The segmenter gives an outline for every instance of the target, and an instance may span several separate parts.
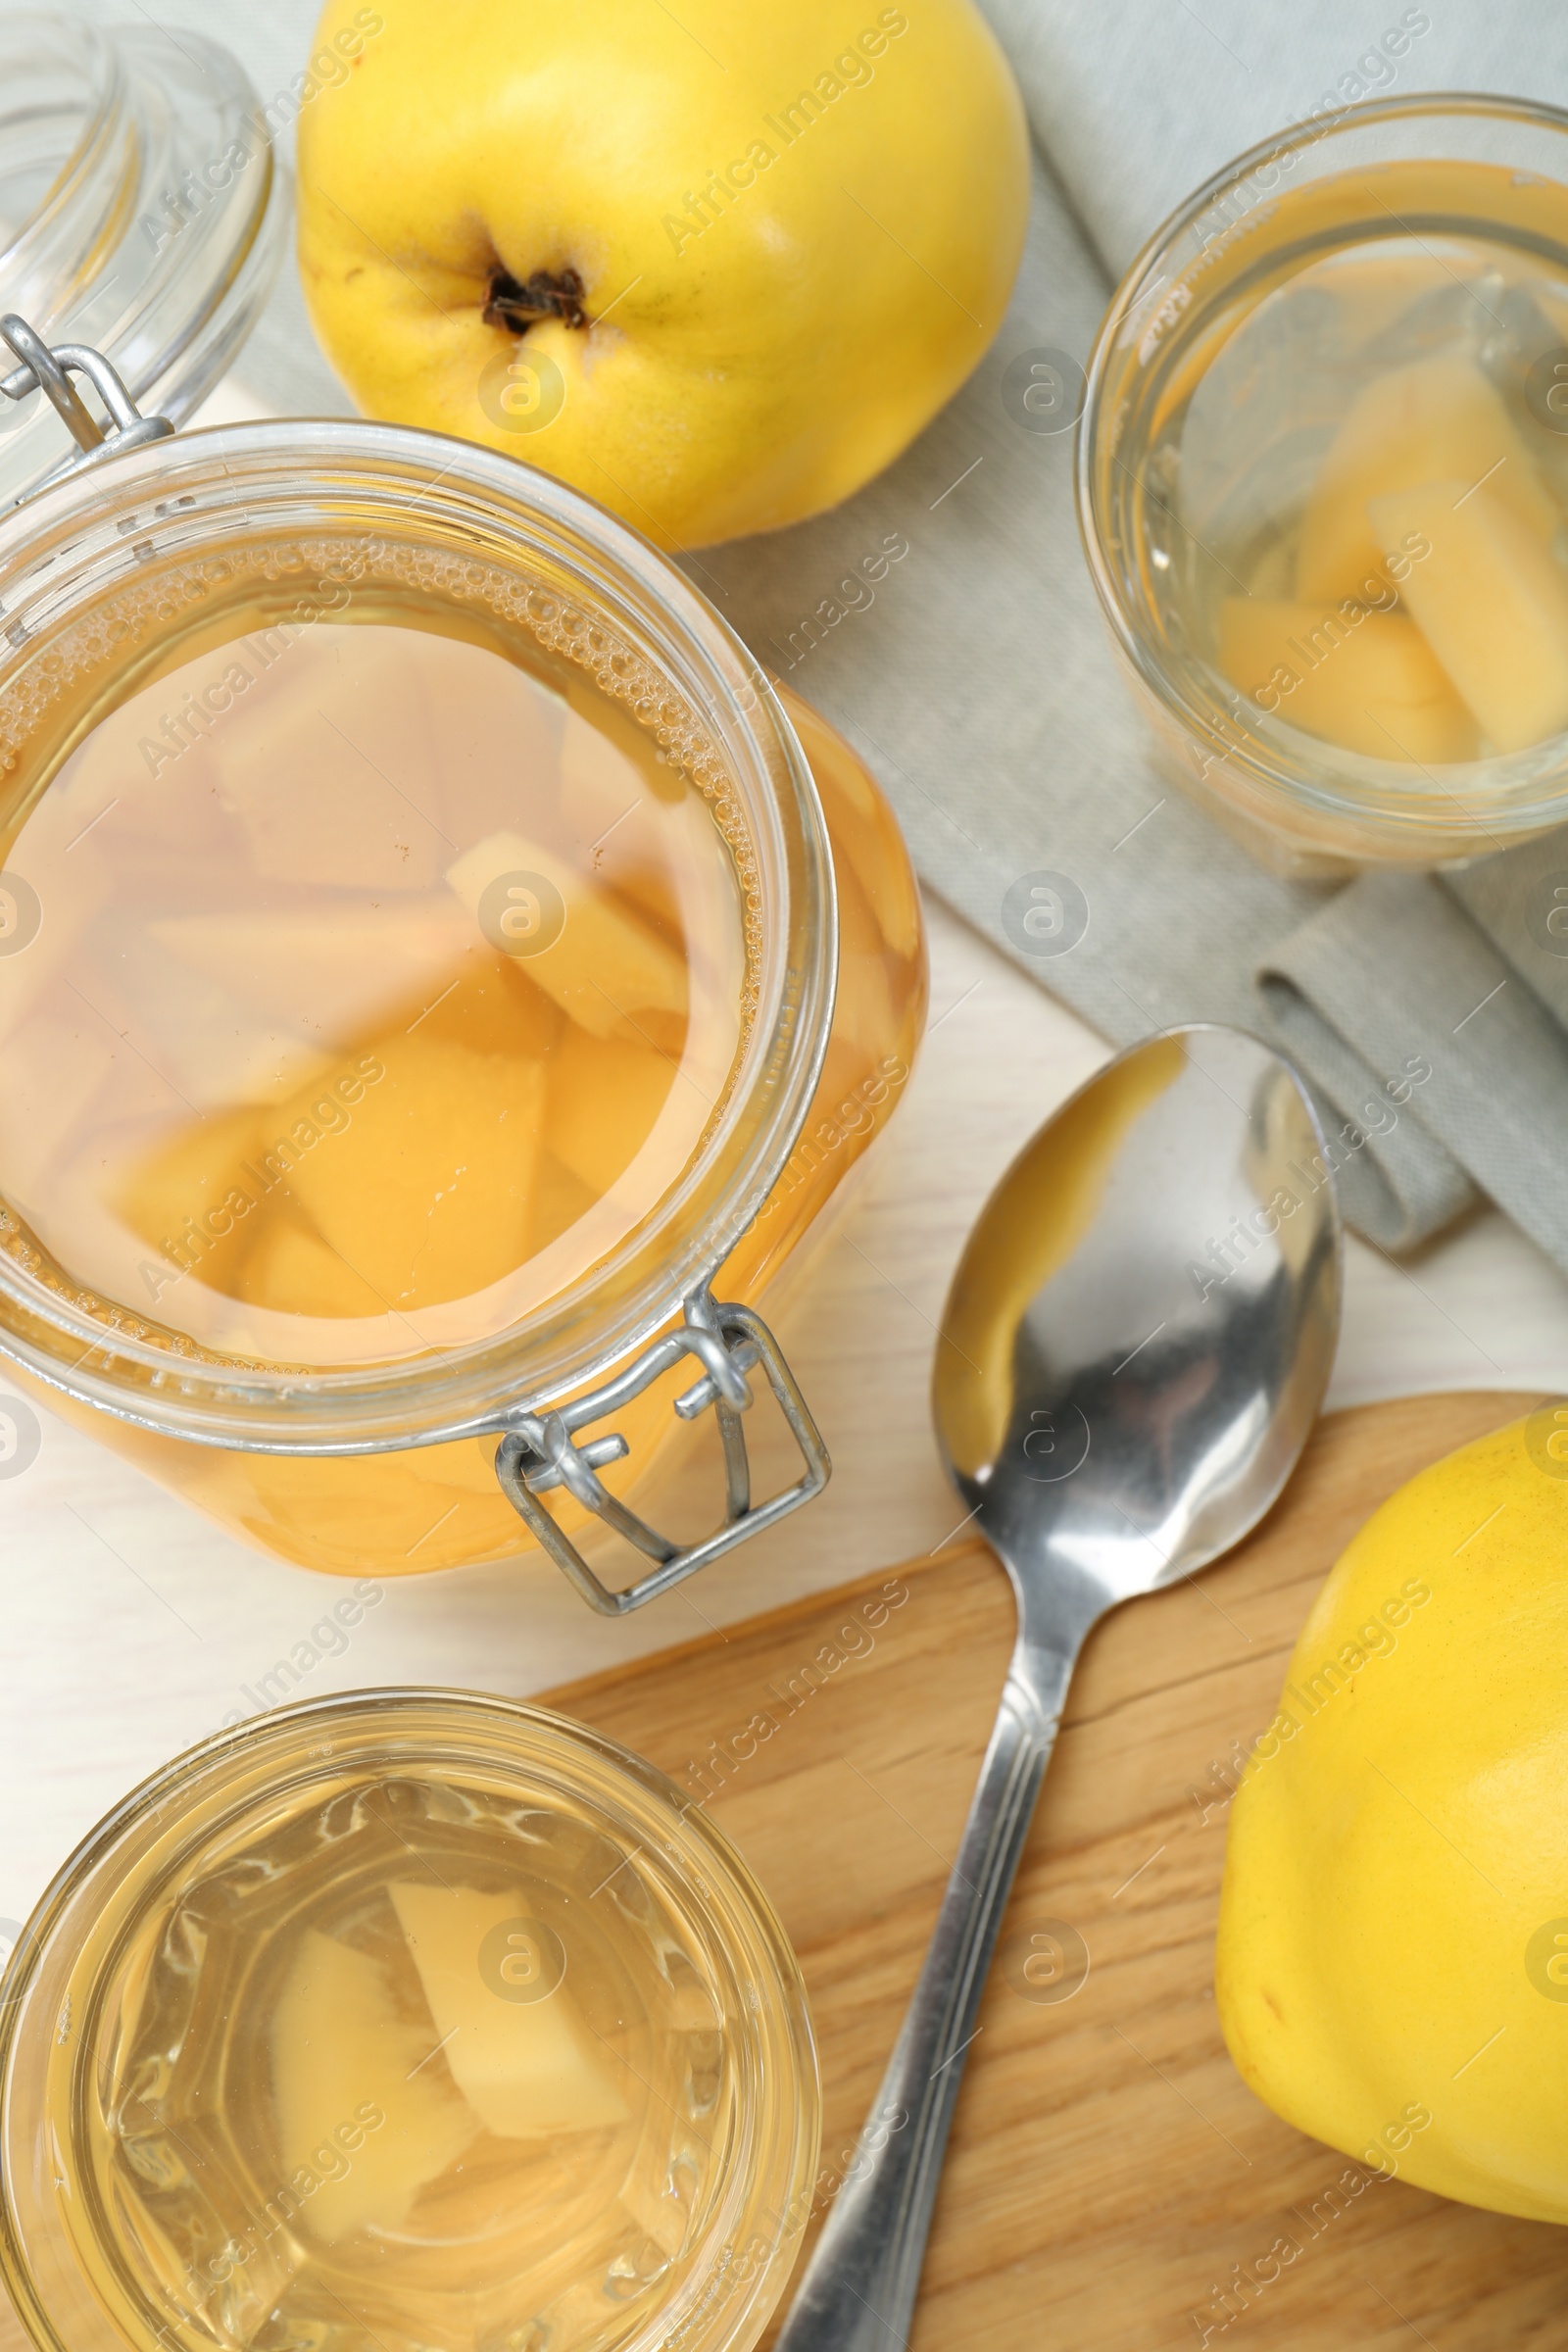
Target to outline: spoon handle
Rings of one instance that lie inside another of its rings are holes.
[[[991,1959],[1056,1731],[1075,1659],[1020,1642],[1013,1657],[971,1808],[929,1950],[870,2116],[776,2343],[776,2352],[884,2352],[906,2339],[952,2118]]]

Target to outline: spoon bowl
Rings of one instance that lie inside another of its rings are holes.
[[[1283,1490],[1311,1428],[1331,1370],[1340,1315],[1341,1229],[1329,1160],[1298,1079],[1268,1047],[1235,1030],[1198,1026],[1145,1042],[1110,1062],[1050,1120],[1012,1163],[984,1208],[951,1284],[936,1359],[932,1399],[938,1440],[952,1480],[1011,1575],[1024,1617],[1073,1597],[1101,1610],[1208,1564],[1248,1533]]]
[[[1148,1040],[1116,1057],[1058,1109],[1012,1163],[982,1211],[953,1280],[937,1349],[932,1401],[938,1441],[954,1484],[1007,1571],[1018,1602],[1018,1635],[990,1745],[930,1949],[860,2144],[778,2338],[778,2352],[873,2352],[906,2338],[951,2118],[989,1966],[1079,1649],[1105,1610],[1199,1570],[1243,1540],[1282,1493],[1311,1430],[1332,1369],[1341,1309],[1343,1240],[1330,1152],[1298,1077],[1267,1045],[1237,1030],[1195,1024]]]

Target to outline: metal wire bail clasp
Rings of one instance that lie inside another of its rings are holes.
[[[0,337],[22,365],[0,380],[0,394],[17,403],[40,388],[71,431],[79,452],[58,470],[70,473],[115,455],[172,435],[176,429],[167,417],[142,416],[114,366],[96,349],[69,343],[52,349],[28,323],[15,313],[0,317]],[[112,421],[107,431],[101,427],[71,382],[72,373],[86,376],[100,396]]]
[[[820,1493],[832,1472],[829,1456],[793,1375],[770,1332],[754,1310],[742,1304],[715,1304],[706,1288],[685,1300],[683,1324],[650,1347],[621,1375],[555,1411],[512,1414],[495,1458],[500,1485],[537,1539],[596,1611],[614,1616],[635,1609]],[[714,1408],[725,1455],[726,1516],[714,1534],[685,1549],[666,1539],[606,1490],[598,1472],[630,1451],[625,1439],[613,1432],[577,1444],[576,1433],[621,1408],[686,1356],[698,1359],[702,1376],[674,1401],[674,1412],[687,1421]],[[795,1485],[754,1507],[743,1415],[754,1402],[748,1374],[760,1367],[802,1452],[805,1472]],[[537,1496],[560,1487],[659,1565],[630,1589],[616,1592],[600,1580]]]

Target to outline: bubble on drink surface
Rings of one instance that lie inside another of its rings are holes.
[[[554,945],[564,929],[567,911],[562,895],[550,878],[537,872],[518,870],[497,876],[484,890],[477,908],[480,929],[493,946],[512,958],[526,958],[543,953]]]
[[[1002,900],[1001,916],[1004,932],[1016,951],[1032,959],[1054,957],[1071,952],[1081,941],[1089,928],[1090,908],[1086,896],[1069,875],[1049,869],[1035,869],[1016,878]]]
[[[42,907],[36,893],[21,875],[10,871],[0,871],[0,956],[13,956],[25,950],[37,936],[42,924]]]
[[[531,350],[524,341],[510,352],[500,354],[485,366],[478,382],[478,403],[489,420],[503,432],[526,435],[547,428],[560,414],[565,399],[565,382],[560,367],[545,353]]]

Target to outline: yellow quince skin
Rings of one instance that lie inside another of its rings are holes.
[[[1356,1536],[1328,1578],[1296,1647],[1275,1720],[1256,1743],[1231,1811],[1218,1938],[1216,1995],[1229,2049],[1245,2081],[1287,2122],[1363,2162],[1454,2199],[1523,2217],[1568,2223],[1568,1407],[1547,1407],[1445,1458],[1394,1494]]]
[[[316,50],[334,69],[299,117],[300,268],[319,341],[354,398],[369,415],[464,436],[523,460],[587,492],[663,546],[699,545],[788,523],[836,505],[896,458],[970,372],[1002,323],[1022,248],[1030,183],[1025,115],[1007,64],[974,0],[923,0],[907,9],[867,0],[688,0],[676,13],[637,0],[550,8],[469,0],[458,12],[433,0],[327,0]]]

